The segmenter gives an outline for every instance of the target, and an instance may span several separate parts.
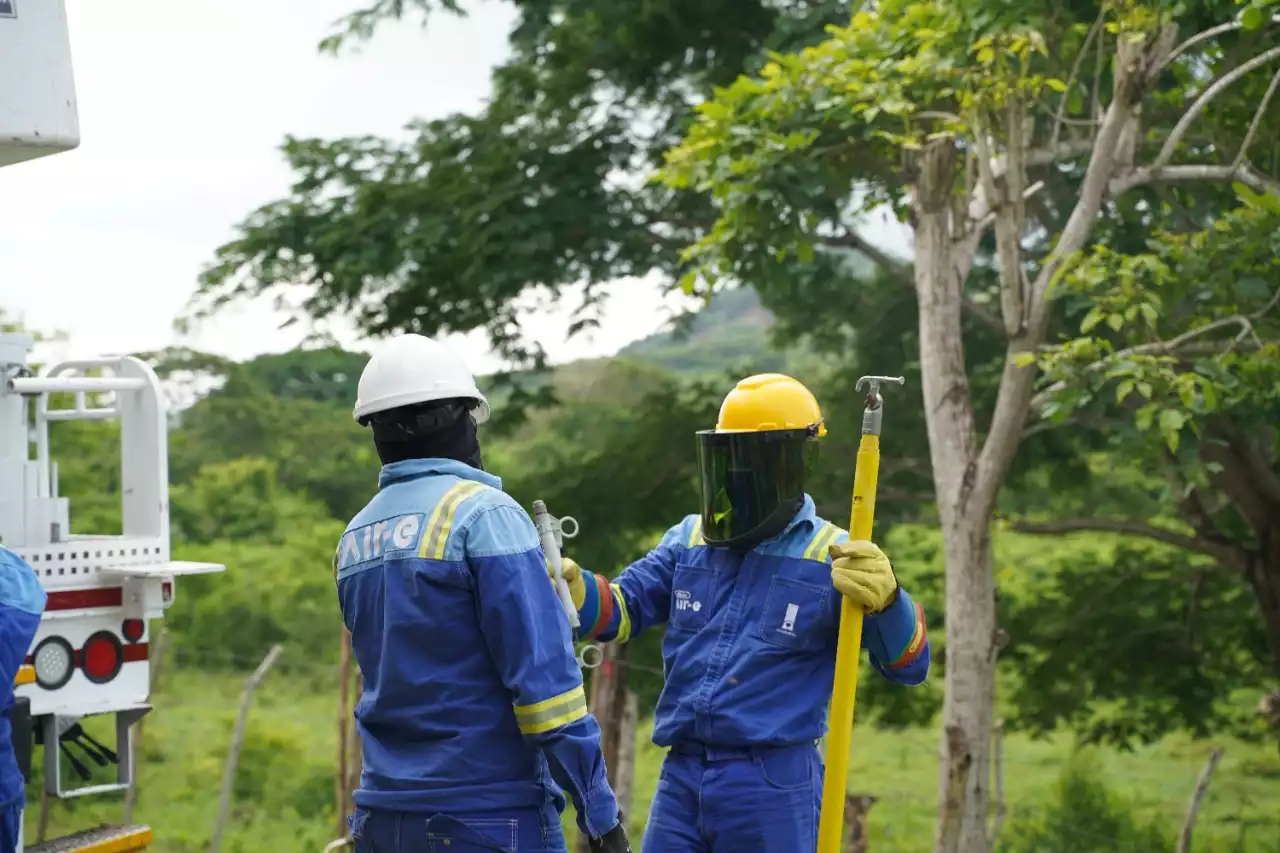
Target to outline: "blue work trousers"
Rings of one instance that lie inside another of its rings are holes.
[[[354,853],[566,853],[566,843],[557,809],[553,803],[540,807],[497,812],[461,812],[446,814],[357,809],[348,821],[354,843]]]
[[[719,750],[690,745],[676,745],[664,762],[643,837],[642,853],[813,853],[816,849],[824,766],[813,743],[790,747]]]
[[[14,853],[22,837],[23,803],[19,801],[8,806],[0,807],[0,853]]]

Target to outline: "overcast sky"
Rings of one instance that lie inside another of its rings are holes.
[[[82,138],[77,150],[0,170],[0,305],[32,328],[67,331],[75,354],[147,350],[179,341],[171,325],[193,290],[196,274],[246,212],[285,193],[291,176],[276,148],[285,135],[397,134],[408,119],[478,108],[489,91],[489,70],[504,58],[512,10],[505,4],[481,2],[466,20],[441,15],[425,33],[412,24],[387,27],[355,56],[321,57],[314,46],[355,0],[256,0],[244,3],[199,3],[186,0],[67,0]],[[616,286],[604,328],[585,338],[565,341],[565,315],[530,319],[529,331],[559,360],[608,353],[662,325],[664,301],[654,286]],[[277,329],[281,319],[264,304],[235,309],[183,342],[239,358],[293,347],[302,332]],[[496,367],[480,334],[459,342],[475,371]]]
[[[478,108],[489,91],[489,72],[506,54],[506,36],[514,15],[507,3],[477,2],[469,19],[438,16],[424,33],[412,24],[388,25],[356,55],[320,56],[315,47],[334,20],[357,5],[356,0],[259,0],[237,3],[178,0],[67,0],[82,142],[77,150],[0,170],[0,306],[32,328],[67,332],[75,355],[140,351],[180,343],[238,358],[294,347],[302,332],[277,328],[282,319],[266,305],[238,307],[180,340],[171,325],[191,294],[199,270],[246,212],[285,193],[291,176],[276,148],[286,133],[332,137],[360,133],[396,135],[409,119]],[[530,319],[527,327],[557,361],[610,353],[662,326],[673,304],[653,286],[632,282],[615,286],[604,328],[566,342],[567,309]],[[497,368],[481,334],[456,341],[477,373]]]

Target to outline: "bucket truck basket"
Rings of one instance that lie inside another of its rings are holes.
[[[29,699],[34,737],[44,748],[45,789],[62,798],[126,789],[132,777],[130,733],[132,725],[150,710],[150,626],[173,604],[178,576],[224,571],[221,564],[171,560],[170,553],[166,408],[163,390],[154,371],[145,362],[129,356],[61,362],[34,375],[25,362],[34,342],[29,336],[0,334],[0,542],[31,564],[47,594],[46,610],[25,663],[31,667],[31,682],[17,688],[18,695]],[[51,453],[50,427],[66,421],[114,421],[119,428],[121,530],[119,534],[73,533],[69,500],[59,494],[58,466]],[[115,764],[115,778],[75,788],[63,788],[64,758],[84,783],[94,778],[89,764]],[[115,747],[100,743],[79,724],[82,718],[114,714]]]

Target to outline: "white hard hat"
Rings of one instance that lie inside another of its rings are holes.
[[[356,420],[391,409],[437,400],[460,398],[475,400],[478,405],[471,411],[476,424],[485,423],[490,413],[488,402],[476,385],[473,375],[458,355],[442,343],[418,334],[405,334],[388,341],[367,363],[360,378],[353,415]]]

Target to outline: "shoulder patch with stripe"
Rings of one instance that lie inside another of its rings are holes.
[[[442,497],[429,517],[426,530],[417,553],[420,558],[438,560],[443,559],[458,510],[466,499],[489,487],[475,481],[463,480],[451,487]]]
[[[803,559],[825,562],[829,559],[829,548],[844,532],[841,528],[829,522],[823,522],[818,528],[809,541],[802,555]]]
[[[690,527],[690,532],[687,540],[685,544],[687,548],[692,548],[704,545],[705,543],[702,536],[702,521],[700,516],[695,516]]]

